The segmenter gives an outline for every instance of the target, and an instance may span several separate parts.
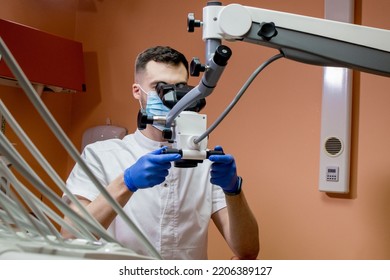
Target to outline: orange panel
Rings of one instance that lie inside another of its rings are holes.
[[[31,82],[51,86],[61,87],[67,90],[76,91],[85,91],[85,79],[83,55],[82,44],[78,42],[56,36],[13,22],[0,19],[0,35],[26,75]],[[14,78],[3,59],[0,62],[0,76],[7,78]]]

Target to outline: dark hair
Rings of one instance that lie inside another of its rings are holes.
[[[156,46],[147,49],[138,55],[136,60],[135,67],[135,72],[138,73],[144,71],[146,67],[146,64],[150,61],[154,61],[160,63],[164,63],[177,66],[181,63],[184,65],[188,74],[188,66],[189,68],[188,62],[185,56],[180,52],[170,47],[166,46]]]

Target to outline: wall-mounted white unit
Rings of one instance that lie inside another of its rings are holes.
[[[352,82],[352,70],[346,68],[324,67],[323,82],[323,88],[321,120],[321,135],[319,185],[319,190],[324,192],[339,193],[348,193],[350,181],[350,154],[351,138]],[[354,0],[325,0],[325,16],[327,19],[353,23],[354,13]]]

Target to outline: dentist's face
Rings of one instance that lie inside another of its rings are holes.
[[[144,91],[154,91],[158,83],[175,84],[181,83],[186,84],[188,80],[187,72],[183,64],[177,65],[178,66],[151,61],[147,63],[145,71],[142,73],[138,74],[136,84],[133,84],[133,94],[135,98],[139,100],[143,108],[147,107],[146,106],[147,96]]]

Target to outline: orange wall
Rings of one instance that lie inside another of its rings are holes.
[[[322,73],[322,68],[280,59],[260,74],[231,113],[210,137],[210,147],[219,144],[236,158],[239,173],[244,179],[245,193],[260,225],[261,259],[390,259],[390,222],[388,216],[390,209],[390,173],[387,169],[390,164],[390,131],[387,125],[390,121],[389,96],[390,79],[362,73],[354,73],[351,187],[351,195],[328,195],[318,191]],[[137,53],[149,46],[159,44],[173,46],[184,52],[188,59],[197,56],[204,60],[204,44],[199,30],[192,34],[186,32],[186,17],[189,12],[194,12],[199,19],[206,1],[182,1],[178,0],[156,1],[151,0],[137,1],[122,0],[114,1],[70,1],[75,4],[57,8],[50,24],[43,24],[39,8],[20,16],[20,9],[0,11],[0,17],[14,19],[68,37],[72,37],[84,44],[87,84],[87,93],[72,95],[72,102],[68,104],[68,96],[50,96],[50,103],[56,111],[57,105],[66,99],[66,109],[59,116],[76,146],[80,147],[82,134],[88,127],[104,123],[109,117],[113,124],[124,126],[131,132],[137,127],[135,119],[140,105],[132,98],[131,87],[133,80],[133,62]],[[230,102],[254,69],[277,52],[262,47],[240,43],[226,43],[234,53],[215,91],[207,100],[208,104],[206,110],[210,124]],[[318,17],[324,17],[323,0],[274,1],[268,0],[242,0],[238,1],[222,1],[226,4],[236,2],[241,4]],[[390,29],[388,14],[390,2],[386,0],[357,0],[356,5],[357,22],[366,25]],[[228,259],[232,254],[211,225],[209,257],[213,259]],[[31,5],[49,6],[52,1],[46,0]],[[191,83],[196,84],[198,80],[191,77]],[[31,3],[26,0],[14,3]]]

